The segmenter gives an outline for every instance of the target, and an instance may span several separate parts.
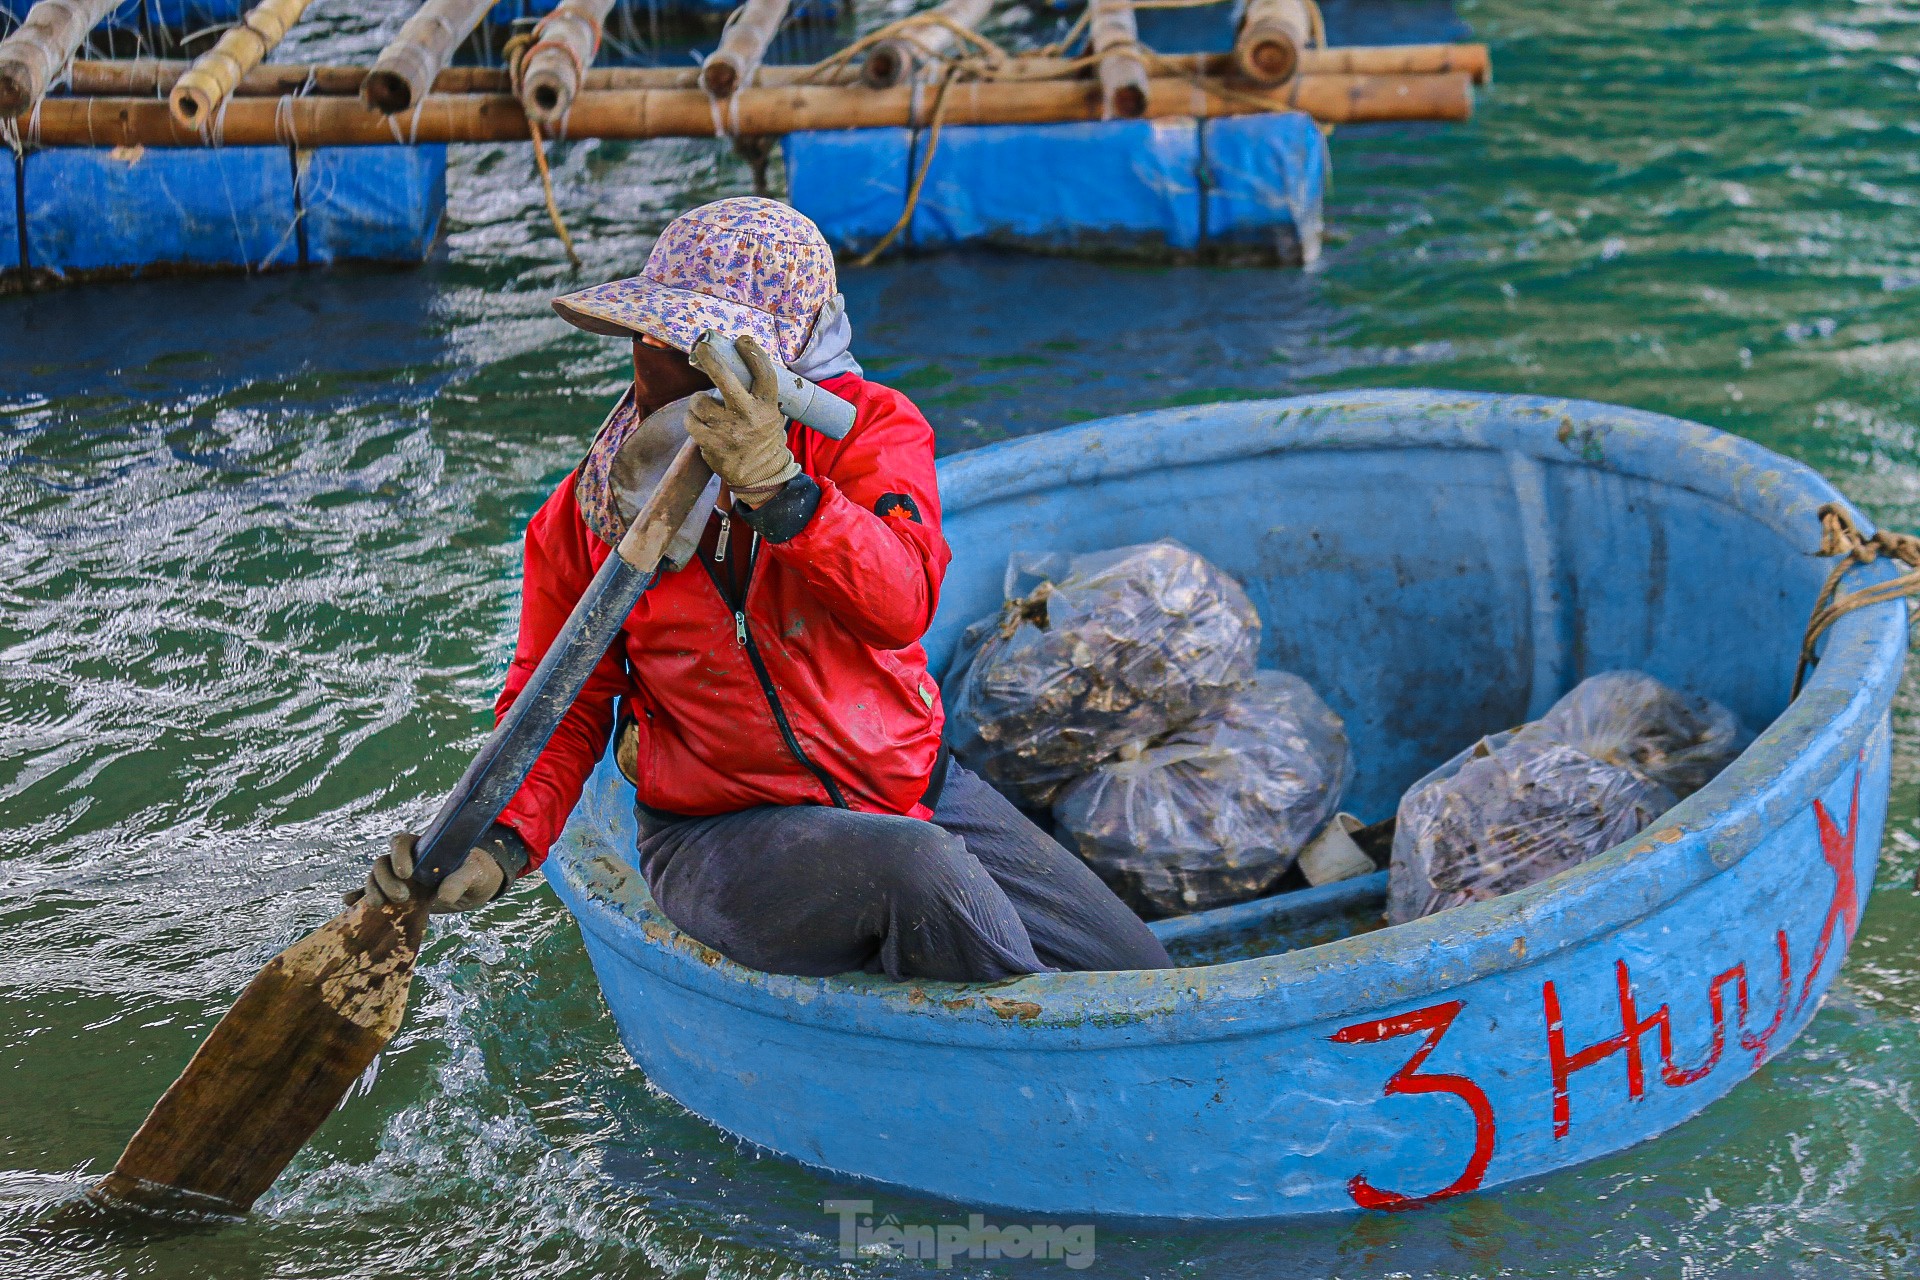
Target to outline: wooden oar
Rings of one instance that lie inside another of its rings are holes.
[[[459,866],[520,785],[639,599],[712,475],[696,446],[684,443],[646,505],[591,583],[517,699],[419,840],[413,899],[400,906],[355,905],[276,957],[255,977],[153,1109],[108,1176],[89,1195],[111,1206],[245,1212],[325,1120],[401,1024],[433,889]]]

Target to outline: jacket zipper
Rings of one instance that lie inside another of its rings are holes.
[[[738,600],[734,599],[720,577],[716,565],[723,560],[724,541],[716,543],[716,553],[711,559],[703,556],[702,561],[722,600],[733,612],[736,644],[745,649],[785,745],[793,756],[823,787],[834,807],[845,809],[850,808],[834,779],[808,757],[798,742],[778,697],[777,691],[748,627],[745,606],[757,560],[760,539],[756,531],[751,543],[747,564],[747,577]],[[728,517],[723,514],[721,532],[723,538],[728,531]]]

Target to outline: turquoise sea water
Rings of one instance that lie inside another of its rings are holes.
[[[452,784],[477,740],[510,642],[519,525],[579,454],[622,378],[623,352],[554,320],[546,299],[571,285],[521,147],[456,152],[446,257],[418,272],[149,283],[0,299],[0,1176],[0,1275],[639,1277],[921,1274],[920,1264],[841,1260],[826,1201],[856,1189],[735,1145],[651,1090],[619,1047],[571,921],[542,887],[435,931],[410,1020],[379,1070],[246,1221],[147,1244],[33,1234],[36,1217],[104,1168],[244,980],[270,955],[328,915],[356,865]],[[1328,254],[1310,272],[1147,267],[980,255],[911,260],[846,274],[860,351],[874,373],[917,397],[950,450],[1113,412],[1212,399],[1380,384],[1587,395],[1677,414],[1739,432],[1820,467],[1883,523],[1920,528],[1919,9],[1895,4],[1477,0],[1459,12],[1494,49],[1497,79],[1471,124],[1337,132]],[[1920,854],[1920,752],[1909,698],[1900,719],[1894,825],[1848,967],[1809,1033],[1733,1096],[1666,1138],[1580,1169],[1414,1213],[1206,1231],[1100,1224],[1093,1275],[1157,1277],[1889,1277],[1919,1274],[1920,911],[1909,888]],[[744,169],[715,144],[576,145],[556,160],[561,193],[594,280],[631,272],[673,212],[746,186]],[[316,27],[315,51],[362,50],[380,29],[343,14]],[[880,1193],[879,1211],[936,1223],[966,1212]],[[964,1275],[1043,1268],[963,1261]]]

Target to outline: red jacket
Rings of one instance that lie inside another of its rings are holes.
[[[920,803],[938,753],[945,712],[919,642],[934,615],[950,552],[941,533],[931,427],[910,401],[897,392],[848,373],[822,384],[857,406],[856,427],[840,442],[790,423],[787,443],[822,492],[816,512],[799,534],[782,544],[755,538],[734,518],[728,555],[714,562],[720,512],[711,517],[700,557],[679,572],[663,575],[641,600],[500,821],[518,831],[538,865],[564,826],[614,729],[616,699],[624,697],[638,728],[638,799],[650,807],[686,815],[712,815],[768,804],[835,803],[860,811],[928,817]],[[571,474],[528,523],[519,640],[495,714],[504,716],[611,548],[588,529],[579,512]],[[741,623],[719,585],[750,561]]]

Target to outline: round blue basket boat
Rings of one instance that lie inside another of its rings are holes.
[[[1363,392],[1171,410],[1113,419],[945,459],[940,471],[953,564],[928,649],[939,672],[967,623],[997,608],[1007,554],[1022,549],[1081,551],[1174,536],[1243,580],[1266,622],[1262,665],[1299,672],[1346,718],[1360,771],[1347,806],[1369,821],[1390,816],[1404,787],[1476,737],[1537,715],[1586,674],[1632,667],[1728,705],[1761,734],[1737,763],[1630,843],[1521,893],[1381,929],[1385,874],[1155,924],[1182,968],[1146,973],[1047,974],[989,986],[779,977],[745,970],[681,933],[654,908],[632,858],[631,790],[603,763],[546,870],[576,917],[626,1045],[654,1084],[724,1130],[813,1166],[963,1202],[1039,1213],[1225,1219],[1417,1205],[1574,1164],[1654,1136],[1701,1110],[1780,1053],[1809,1020],[1841,965],[1872,880],[1889,794],[1890,712],[1907,645],[1905,604],[1876,604],[1840,619],[1804,692],[1788,702],[1800,636],[1823,577],[1817,509],[1840,495],[1815,472],[1745,441],[1685,421],[1593,403],[1441,392]],[[1848,589],[1892,576],[1884,561],[1852,572]]]

